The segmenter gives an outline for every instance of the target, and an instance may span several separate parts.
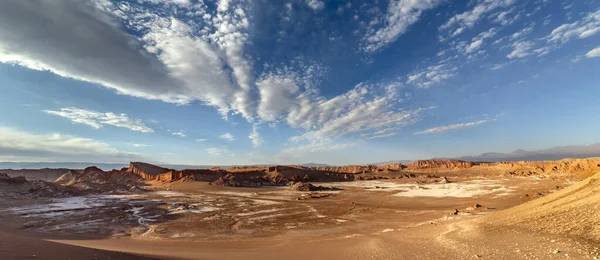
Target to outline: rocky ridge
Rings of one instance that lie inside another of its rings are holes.
[[[53,183],[40,180],[27,180],[24,176],[11,177],[5,173],[0,173],[0,198],[11,198],[15,199],[24,198],[47,197],[57,197],[77,194],[77,191],[73,189],[63,187]]]
[[[94,192],[125,193],[142,191],[140,187],[144,185],[144,179],[137,175],[132,174],[125,169],[118,170],[114,170],[106,172],[94,166],[92,166],[80,171],[75,170],[71,170],[60,177],[55,182],[55,183],[65,187],[72,187],[83,191]]]

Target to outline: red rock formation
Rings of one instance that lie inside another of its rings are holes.
[[[407,168],[407,166],[400,163],[394,163],[390,164],[383,164],[378,166],[378,170],[383,171],[400,171],[406,168]]]
[[[349,165],[347,166],[325,166],[313,167],[313,169],[320,171],[324,171],[338,173],[346,173],[351,174],[362,173],[377,172],[378,167],[374,165]]]
[[[182,178],[186,176],[184,171],[177,171],[165,168],[147,163],[139,162],[130,162],[127,171],[137,175],[141,177],[145,180],[152,181],[174,181]]]

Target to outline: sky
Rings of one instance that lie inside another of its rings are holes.
[[[583,145],[599,142],[600,80],[600,0],[389,0],[367,1],[316,0],[203,0],[141,0],[131,1],[89,0],[38,1],[0,0],[0,161],[111,162],[140,161],[196,165],[325,163],[330,164],[362,164],[386,161],[474,155],[486,152],[508,152],[518,149],[533,150],[565,145]]]

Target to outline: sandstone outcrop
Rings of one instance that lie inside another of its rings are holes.
[[[350,165],[346,166],[325,166],[313,167],[314,170],[330,172],[339,173],[346,173],[353,174],[362,173],[377,172],[378,167],[374,165]]]
[[[410,163],[406,165],[409,170],[431,169],[434,168],[450,169],[463,168],[468,168],[472,167],[476,164],[472,162],[448,159],[430,159],[428,160],[418,160]]]
[[[190,176],[194,176],[194,173],[188,170],[179,171],[173,170],[150,164],[141,162],[130,162],[130,165],[127,171],[139,176],[145,180],[158,181],[174,181]]]

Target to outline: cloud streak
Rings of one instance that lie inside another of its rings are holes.
[[[27,132],[12,128],[0,127],[0,160],[19,161],[89,161],[122,162],[138,158],[139,160],[140,156],[134,153],[120,151],[106,143],[88,138],[84,138],[70,135],[66,135],[58,133],[42,134]]]
[[[375,52],[385,47],[391,43],[397,40],[398,37],[406,32],[410,27],[412,25],[419,21],[420,18],[424,11],[432,9],[445,2],[442,0],[427,0],[415,1],[393,0],[389,2],[386,14],[384,16],[375,18],[376,20],[372,21],[371,24],[384,24],[384,26],[380,28],[369,28],[362,40],[363,50],[367,52]]]
[[[450,125],[435,127],[422,131],[417,132],[413,133],[417,135],[426,134],[430,134],[441,133],[453,130],[457,130],[471,127],[479,125],[487,122],[489,120],[479,120],[479,121]]]
[[[588,58],[591,58],[600,57],[600,47],[598,47],[594,49],[589,51],[585,56]]]
[[[74,107],[69,107],[67,108],[62,108],[58,111],[50,110],[44,110],[45,113],[52,115],[60,116],[68,119],[74,123],[87,125],[97,129],[102,127],[104,125],[110,125],[135,131],[146,133],[151,133],[155,130],[145,125],[140,119],[131,119],[125,113],[117,114],[110,112],[103,113],[91,110],[87,110]]]

